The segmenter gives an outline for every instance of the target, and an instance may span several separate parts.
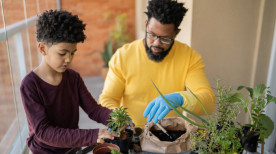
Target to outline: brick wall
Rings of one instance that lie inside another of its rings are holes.
[[[101,69],[104,64],[99,54],[88,54],[92,51],[101,50],[102,52],[104,43],[107,39],[109,33],[115,26],[115,17],[122,13],[126,13],[127,17],[126,22],[128,29],[129,34],[131,34],[133,41],[135,34],[135,0],[84,0],[80,1],[72,0],[61,0],[61,6],[63,10],[66,10],[78,15],[80,19],[81,19],[87,24],[85,34],[88,36],[84,43],[80,43],[78,46],[78,50],[75,55],[72,63],[70,67],[75,70],[79,72],[83,76],[89,76],[100,75]],[[107,13],[108,13],[113,17],[109,19],[105,19],[103,15]]]

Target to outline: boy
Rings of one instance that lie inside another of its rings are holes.
[[[29,136],[27,140],[28,147],[34,154],[53,153],[65,153],[72,148],[92,145],[97,143],[97,141],[102,142],[101,138],[107,138],[112,139],[118,135],[114,132],[110,133],[107,129],[78,129],[79,113],[79,105],[87,113],[90,118],[100,123],[107,124],[111,110],[98,105],[87,89],[82,79],[78,73],[68,68],[77,49],[77,43],[84,41],[86,37],[84,33],[85,25],[77,16],[65,11],[50,10],[41,14],[38,19],[36,26],[36,31],[39,51],[42,55],[42,60],[39,66],[29,73],[23,80],[20,88],[22,99],[28,122],[29,132]]]

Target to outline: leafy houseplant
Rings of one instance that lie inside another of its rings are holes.
[[[131,144],[132,137],[133,135],[133,131],[130,129],[121,129],[125,126],[129,126],[130,125],[129,120],[130,118],[126,110],[128,108],[123,108],[122,106],[119,108],[117,108],[112,111],[110,115],[111,117],[112,118],[108,120],[109,122],[106,126],[110,128],[110,131],[115,131],[121,136],[119,137],[115,137],[115,139],[113,140],[104,140],[107,142],[115,144],[119,146],[122,153],[127,153]]]
[[[224,153],[229,152],[234,153],[241,152],[243,149],[250,152],[256,152],[257,146],[257,140],[262,144],[262,153],[264,153],[264,139],[268,137],[272,132],[274,128],[273,122],[268,116],[263,113],[265,108],[268,104],[272,102],[276,102],[276,98],[272,96],[270,91],[268,87],[263,84],[258,85],[253,88],[243,86],[239,86],[236,90],[241,90],[245,88],[249,93],[249,99],[244,99],[241,93],[230,93],[231,89],[219,86],[218,79],[217,84],[218,100],[217,104],[218,108],[218,113],[212,118],[208,115],[204,106],[201,102],[190,89],[188,89],[195,97],[201,105],[207,116],[207,121],[198,117],[192,112],[180,106],[173,102],[167,100],[153,83],[159,93],[169,106],[179,115],[184,119],[189,121],[189,119],[176,110],[171,104],[172,103],[179,107],[185,111],[192,115],[196,118],[202,121],[203,125],[201,126],[195,123],[189,122],[200,127],[199,131],[191,135],[193,149],[199,153]],[[242,126],[238,123],[241,128],[236,128],[233,122],[236,118],[236,114],[238,112],[240,103],[249,115],[252,123]],[[256,144],[252,143],[252,141],[256,141]],[[244,129],[248,127],[248,130]]]
[[[234,153],[238,152],[241,147],[240,141],[238,135],[237,129],[232,121],[236,119],[236,114],[238,111],[238,102],[240,95],[239,93],[231,93],[231,88],[225,89],[227,88],[219,86],[219,79],[217,82],[218,100],[217,104],[218,108],[218,113],[213,116],[214,117],[209,116],[203,104],[190,89],[187,89],[191,92],[201,105],[207,116],[207,120],[205,120],[199,116],[188,110],[182,107],[171,101],[168,101],[158,89],[154,83],[153,83],[155,87],[161,96],[172,109],[180,116],[184,119],[197,126],[200,128],[198,132],[193,133],[190,137],[193,150],[199,153],[225,153],[229,152]],[[172,104],[174,104],[180,108],[201,121],[202,125],[199,124],[192,121],[186,117],[174,108]]]
[[[129,41],[131,37],[130,38],[130,34],[127,33],[127,28],[126,21],[127,15],[124,13],[123,13],[119,15],[115,18],[115,24],[116,24],[114,29],[112,31],[111,29],[110,35],[114,43],[114,48],[113,46],[114,51],[117,51],[115,50],[122,46]]]
[[[240,151],[241,147],[238,128],[235,125],[233,121],[236,119],[236,116],[239,111],[239,105],[238,100],[239,102],[240,93],[231,93],[231,87],[227,88],[223,86],[219,86],[219,81],[217,81],[217,103],[216,103],[218,112],[213,115],[212,120],[208,120],[210,125],[205,130],[205,132],[196,132],[191,135],[192,148],[199,153],[236,153]]]
[[[112,42],[109,36],[108,40],[104,45],[104,50],[103,52],[99,52],[101,56],[105,63],[104,67],[108,67],[107,68],[109,67],[108,64],[113,54],[114,54],[112,46],[113,46]]]
[[[242,86],[240,86],[236,89],[240,90],[245,89],[247,90],[249,94],[249,98],[248,99],[244,99],[244,97],[240,97],[244,110],[244,111],[248,113],[250,118],[251,123],[246,125],[249,129],[247,133],[244,136],[243,140],[247,140],[245,139],[252,136],[249,135],[253,135],[257,133],[259,136],[259,141],[262,145],[262,154],[264,149],[263,147],[264,143],[264,139],[269,137],[272,132],[274,128],[274,124],[272,120],[266,115],[264,113],[264,109],[268,104],[272,102],[276,102],[276,97],[271,96],[271,92],[268,87],[263,84],[259,84],[261,85],[258,85],[253,88]],[[253,149],[247,149],[248,144],[244,143],[245,145],[245,150],[247,150],[251,152],[256,152],[256,147],[253,147]],[[256,145],[257,146],[257,142]]]
[[[117,108],[112,111],[110,115],[112,118],[108,120],[110,122],[107,125],[107,126],[112,129],[109,131],[116,131],[120,136],[121,132],[120,129],[125,125],[129,125],[129,121],[128,120],[130,119],[129,114],[128,116],[126,109],[128,108],[123,108],[123,106],[119,107],[121,108]]]
[[[125,13],[118,15],[115,19],[115,27],[114,29],[110,31],[107,42],[104,43],[104,47],[103,51],[98,51],[100,54],[104,62],[104,66],[102,70],[102,74],[104,80],[107,73],[109,65],[109,62],[111,58],[117,49],[126,43],[130,40],[130,34],[127,33],[126,17],[127,17]],[[106,13],[105,16],[106,19],[111,18],[111,17],[109,13]],[[94,51],[91,52],[94,53]]]

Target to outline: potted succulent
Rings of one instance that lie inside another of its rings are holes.
[[[133,133],[134,132],[130,129],[126,127],[129,126],[133,127],[130,121],[129,120],[130,118],[126,110],[128,108],[123,108],[122,106],[119,108],[117,108],[112,111],[110,115],[111,117],[112,118],[108,120],[109,122],[106,126],[110,128],[110,131],[115,131],[121,136],[119,137],[115,137],[114,140],[105,139],[106,142],[115,144],[119,146],[122,153],[128,153],[129,149],[130,149]]]
[[[248,113],[250,118],[250,124],[246,124],[243,128],[243,133],[242,142],[244,149],[245,150],[249,152],[256,152],[258,144],[259,143],[263,144],[261,149],[262,149],[261,153],[264,153],[264,139],[269,137],[272,132],[274,128],[274,124],[272,120],[266,115],[264,113],[264,109],[268,104],[272,102],[276,103],[276,97],[271,96],[271,92],[268,87],[263,84],[259,84],[261,85],[258,85],[253,88],[242,86],[240,86],[236,89],[239,90],[246,89],[249,94],[248,100],[243,97],[240,97],[241,103],[244,109],[244,111]]]
[[[239,109],[238,104],[239,99],[241,94],[239,93],[231,93],[231,88],[226,88],[222,86],[219,86],[219,80],[217,80],[217,84],[218,100],[217,102],[218,112],[212,116],[208,115],[208,114],[204,106],[195,94],[188,88],[187,88],[191,93],[198,101],[201,105],[207,116],[207,120],[204,119],[190,111],[182,107],[171,101],[168,101],[158,89],[154,83],[153,83],[155,87],[161,96],[167,103],[178,115],[192,124],[198,126],[199,130],[196,132],[191,134],[190,138],[192,150],[201,153],[226,153],[230,152],[233,153],[237,153],[241,150],[241,146],[240,141],[238,130],[233,122],[236,118],[236,115]],[[202,122],[202,124],[196,123],[185,116],[178,111],[172,104],[177,106],[191,115]]]

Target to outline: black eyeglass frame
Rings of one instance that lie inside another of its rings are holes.
[[[153,41],[157,40],[159,38],[161,43],[164,44],[170,44],[174,41],[175,37],[173,38],[166,37],[162,36],[159,36],[153,33],[154,32],[148,32],[146,29],[146,34],[147,38],[148,38]],[[148,30],[148,27],[147,28]]]

